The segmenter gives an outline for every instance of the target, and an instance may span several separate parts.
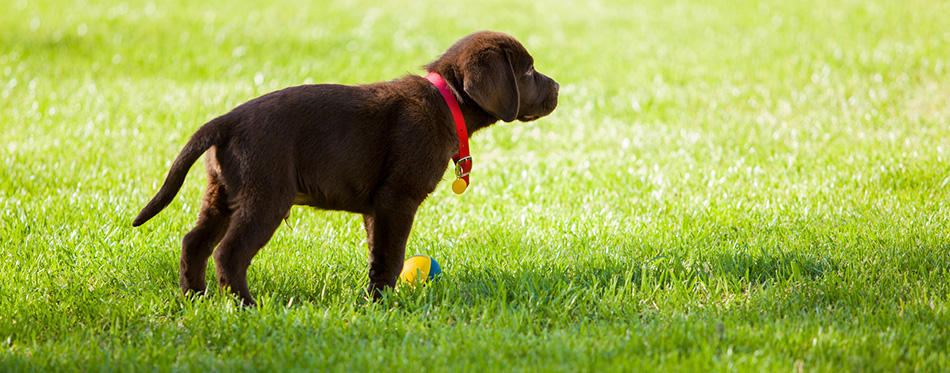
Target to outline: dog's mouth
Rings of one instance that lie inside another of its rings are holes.
[[[549,114],[553,111],[556,106],[556,101],[554,101],[553,104],[544,105],[544,110],[540,111],[541,112],[535,111],[534,113],[522,115],[518,117],[518,121],[527,122],[534,121],[545,116]]]

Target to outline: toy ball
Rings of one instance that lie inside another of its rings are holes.
[[[441,273],[441,268],[438,262],[430,256],[418,254],[410,257],[405,261],[400,277],[404,281],[411,284],[419,282],[432,281],[436,281]]]

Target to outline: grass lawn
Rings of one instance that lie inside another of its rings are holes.
[[[0,10],[0,370],[203,370],[668,371],[950,371],[950,27],[950,2],[936,0],[752,1],[469,1],[462,4],[400,1],[230,1],[6,0]],[[520,39],[536,58],[538,69],[561,82],[559,109],[539,122],[499,124],[473,136],[473,189],[457,197],[445,181],[418,211],[407,254],[426,253],[442,262],[443,280],[420,289],[400,288],[381,303],[365,301],[367,257],[359,215],[297,208],[255,259],[248,282],[261,307],[243,311],[225,296],[183,300],[177,288],[180,241],[195,221],[204,184],[203,167],[194,167],[174,203],[145,226],[133,230],[131,220],[158,188],[173,158],[197,126],[256,96],[291,85],[325,82],[359,84],[415,74],[458,38],[481,29],[504,31]]]

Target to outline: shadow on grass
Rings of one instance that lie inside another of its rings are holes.
[[[650,259],[626,261],[617,259],[608,260],[548,261],[527,261],[517,267],[500,265],[480,268],[450,268],[440,281],[428,287],[427,292],[435,298],[429,301],[472,306],[489,302],[502,301],[506,303],[553,306],[577,299],[578,294],[594,298],[619,293],[664,291],[691,294],[698,288],[725,284],[728,292],[741,292],[751,287],[767,287],[779,284],[818,281],[826,272],[837,270],[837,265],[826,258],[816,258],[791,251],[750,253],[747,249],[734,252],[689,257],[660,255]],[[363,304],[365,281],[361,273],[359,280],[332,272],[326,273],[313,273],[309,279],[296,277],[293,273],[281,272],[258,277],[252,287],[257,289],[257,295],[265,295],[285,305],[290,301],[329,304],[348,300]],[[400,286],[393,295],[397,298],[412,297],[412,293]]]
[[[708,286],[710,282],[718,280],[737,286],[766,286],[770,284],[800,281],[816,281],[830,270],[835,270],[836,265],[825,259],[816,259],[792,252],[756,255],[740,252],[736,253],[721,253],[706,257],[686,258],[675,256],[659,256],[646,260],[627,262],[616,260],[581,261],[561,266],[548,263],[540,263],[536,266],[517,270],[470,270],[462,272],[453,280],[470,288],[474,296],[495,296],[499,288],[516,289],[511,295],[553,293],[558,289],[579,288],[595,291],[606,291],[631,286],[638,291],[650,289],[689,289],[701,283]]]

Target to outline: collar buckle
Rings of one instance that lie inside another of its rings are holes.
[[[456,162],[455,167],[455,174],[457,178],[463,178],[468,176],[471,172],[472,160],[472,156],[468,156],[461,158]],[[463,162],[467,162],[467,167],[463,166]]]

